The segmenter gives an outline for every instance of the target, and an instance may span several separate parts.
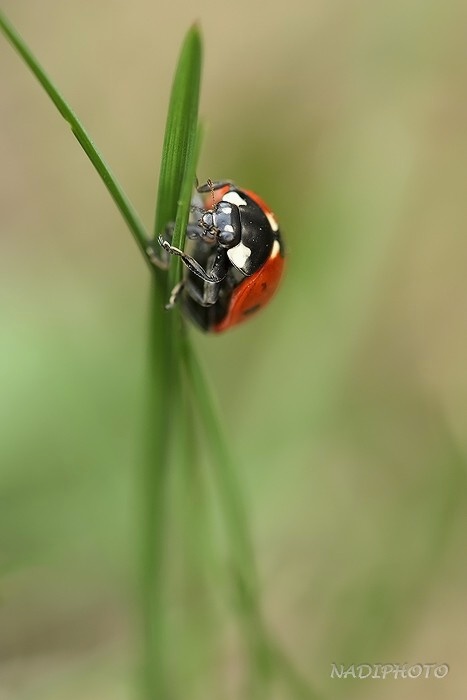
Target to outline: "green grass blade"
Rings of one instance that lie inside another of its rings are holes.
[[[225,439],[216,408],[200,365],[189,344],[183,344],[183,355],[187,374],[200,415],[207,428],[206,433],[214,463],[214,478],[227,533],[227,538],[230,546],[231,566],[230,577],[232,581],[236,604],[236,610],[243,632],[249,660],[249,697],[254,698],[261,697],[267,692],[268,680],[271,675],[269,646],[266,642],[260,613],[254,556],[247,524],[246,512],[239,486],[235,477],[236,469],[229,447]]]
[[[267,629],[261,609],[254,553],[248,522],[247,514],[240,487],[236,478],[237,469],[223,432],[214,401],[199,363],[190,345],[183,344],[183,359],[201,419],[205,423],[208,440],[214,463],[214,474],[232,560],[231,578],[235,596],[237,614],[242,627],[249,659],[250,672],[249,683],[249,697],[259,699],[269,697],[271,683],[276,678],[282,681],[292,697],[302,700],[318,700],[319,695],[299,673]]]
[[[172,264],[168,284],[165,279],[152,289],[149,346],[148,387],[149,397],[145,461],[143,480],[144,515],[142,571],[142,599],[141,603],[143,634],[145,645],[143,665],[143,700],[169,699],[172,691],[168,669],[166,624],[167,562],[167,537],[171,441],[177,435],[176,420],[183,421],[185,413],[180,407],[180,339],[183,329],[178,311],[164,312],[160,302],[161,291],[167,300],[168,292],[175,280],[176,265]],[[163,232],[167,223],[175,221],[178,244],[182,246],[189,214],[198,149],[196,140],[202,51],[200,34],[197,27],[192,27],[187,34],[182,47],[174,78],[167,119],[160,173],[154,231],[156,235]],[[163,395],[163,405],[154,397]]]
[[[250,537],[248,533],[246,511],[236,478],[236,466],[222,429],[215,404],[200,365],[191,347],[187,343],[184,347],[184,358],[188,376],[197,402],[202,419],[209,428],[209,443],[216,465],[216,478],[219,485],[219,491],[226,520],[230,529],[236,557],[245,571],[248,581],[243,581],[248,590],[256,589],[256,576],[253,562],[254,558]]]
[[[126,195],[104,160],[76,115],[59,92],[17,32],[0,10],[0,28],[31,70],[55,105],[62,116],[69,124],[73,133],[97,171],[127,224],[134,237],[136,242],[146,259],[146,251],[148,236],[143,225]]]
[[[198,28],[195,24],[189,31],[183,44],[172,89],[163,146],[163,156],[161,164],[154,229],[155,236],[163,233],[167,223],[175,221],[186,167],[195,146],[200,85],[202,54],[201,38]],[[179,229],[177,238],[174,238],[174,245],[180,246],[184,232]]]
[[[146,373],[146,403],[142,461],[140,475],[141,496],[140,545],[140,597],[139,604],[141,641],[142,645],[141,692],[142,700],[150,700],[157,696],[154,689],[164,689],[160,696],[165,698],[166,684],[165,631],[162,599],[164,594],[162,572],[165,562],[165,545],[167,510],[167,500],[166,496],[170,453],[169,416],[166,405],[166,399],[171,393],[170,378],[165,368],[170,359],[170,345],[164,340],[170,331],[169,320],[161,302],[165,294],[165,279],[160,275],[153,275],[150,289],[149,306]]]
[[[196,175],[196,169],[203,135],[201,124],[196,132],[190,133],[189,146],[187,151],[186,168],[178,206],[173,237],[173,245],[179,248],[184,249],[184,244],[185,234],[189,220],[193,187]],[[168,280],[169,290],[172,290],[181,278],[182,271],[180,258],[174,257],[170,267]]]

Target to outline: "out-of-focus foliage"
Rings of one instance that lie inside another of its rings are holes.
[[[305,2],[221,5],[180,2],[161,8],[147,0],[124,4],[45,1],[34,6],[5,0],[4,8],[76,110],[150,226],[172,66],[187,25],[199,18],[205,38],[206,60],[201,111],[209,125],[198,177],[230,178],[261,193],[280,217],[288,249],[287,277],[278,298],[253,322],[220,338],[193,336],[217,391],[248,493],[268,618],[306,675],[330,697],[412,698],[457,698],[465,694],[465,564],[467,348],[466,301],[467,49],[465,34],[466,9],[460,3],[425,0]],[[133,629],[137,468],[140,451],[148,273],[113,204],[67,129],[10,47],[1,40],[0,297],[0,699],[81,700],[130,697],[136,653]],[[345,682],[329,678],[331,663],[447,662],[451,670],[445,680]],[[236,678],[236,659],[225,650],[225,685]],[[222,697],[217,678],[212,681],[212,696]]]

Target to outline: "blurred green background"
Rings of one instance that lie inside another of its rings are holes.
[[[466,560],[467,243],[465,238],[467,161],[467,4],[451,0],[356,0],[218,3],[177,1],[161,6],[148,0],[81,2],[3,0],[3,8],[77,112],[150,228],[169,89],[180,44],[189,24],[199,19],[206,43],[201,112],[208,124],[198,178],[229,178],[262,194],[281,220],[288,251],[287,277],[277,298],[255,321],[219,338],[191,333],[217,392],[248,498],[260,568],[265,608],[275,632],[306,675],[328,698],[459,698],[467,692]],[[148,285],[148,273],[115,207],[66,125],[9,45],[0,40],[2,87],[0,99],[0,573],[0,700],[121,700],[131,697],[136,651],[134,616],[138,465],[141,447]],[[350,664],[379,662],[448,663],[451,671],[445,680],[331,681],[331,662]]]

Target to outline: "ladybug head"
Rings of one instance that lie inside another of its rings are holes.
[[[207,232],[214,232],[216,237],[217,243],[222,247],[227,249],[239,244],[241,237],[241,225],[238,207],[228,202],[220,201],[213,209],[205,211],[200,221],[201,227]]]

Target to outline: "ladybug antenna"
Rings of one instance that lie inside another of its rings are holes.
[[[203,213],[205,212],[205,208],[201,206],[195,205],[192,204],[190,207],[190,211],[194,213],[196,212]]]
[[[207,179],[207,183],[206,183],[210,189],[212,198],[212,207],[214,210],[215,206],[215,202],[214,185],[212,180],[211,179]]]

